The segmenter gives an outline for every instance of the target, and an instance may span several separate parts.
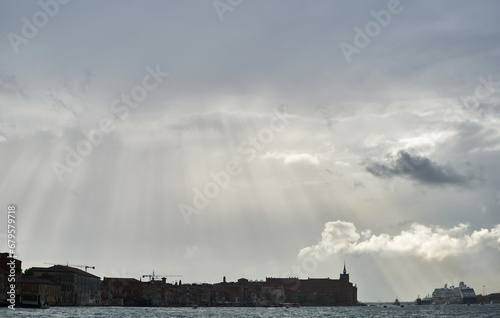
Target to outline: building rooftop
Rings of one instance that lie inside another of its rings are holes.
[[[110,280],[118,280],[122,281],[135,282],[139,283],[142,282],[134,278],[129,278],[113,277],[105,277],[104,276],[103,281]]]
[[[52,273],[61,272],[71,272],[81,276],[85,276],[100,279],[100,277],[94,275],[79,269],[68,266],[60,265],[56,265],[47,268],[43,267],[34,267],[31,269],[35,272],[54,272]]]

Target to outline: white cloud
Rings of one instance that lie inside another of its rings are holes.
[[[299,256],[304,256],[308,254],[323,256],[338,253],[354,254],[375,253],[396,253],[412,255],[429,260],[441,260],[447,257],[470,253],[489,248],[500,249],[500,225],[496,225],[491,230],[483,229],[467,234],[468,225],[461,224],[448,230],[440,227],[432,227],[419,224],[412,224],[410,229],[393,236],[388,234],[372,235],[370,231],[359,233],[353,223],[340,221],[326,223],[319,243],[310,247],[304,248],[299,252]]]
[[[318,157],[314,155],[307,153],[293,153],[273,152],[267,152],[262,158],[270,158],[283,160],[283,163],[287,165],[298,164],[307,164],[316,166],[320,164]]]
[[[20,110],[14,109],[9,112],[3,114],[3,121],[0,125],[0,133],[8,138],[31,138],[41,133],[47,133],[59,137],[64,136],[67,130],[76,126],[77,121],[75,116],[68,112],[60,112],[44,108],[36,109],[34,106],[27,111],[26,109]]]

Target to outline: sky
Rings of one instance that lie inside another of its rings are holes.
[[[7,251],[7,206],[16,204],[16,254],[23,262],[23,268],[64,264],[96,266],[90,272],[101,277],[140,277],[147,274],[180,275],[185,283],[233,281],[243,277],[262,281],[267,277],[328,277],[337,279],[345,261],[351,282],[357,284],[359,301],[413,300],[445,285],[458,285],[461,280],[480,293],[500,292],[500,169],[500,26],[498,1],[371,1],[225,0],[187,1],[1,1],[0,9],[0,207],[6,211],[0,219],[0,250]]]

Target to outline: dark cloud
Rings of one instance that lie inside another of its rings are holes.
[[[367,171],[376,176],[382,178],[405,177],[429,185],[465,185],[474,178],[474,176],[461,174],[448,165],[440,165],[425,157],[411,154],[404,150],[400,150],[397,155],[390,158],[388,163],[384,163],[372,161],[365,161],[364,166]]]
[[[26,97],[26,96],[23,89],[20,85],[15,74],[8,74],[4,72],[0,72],[0,93],[18,93],[23,96]]]
[[[477,108],[477,113],[482,119],[486,119],[490,117],[499,117],[500,115],[500,104],[496,103],[481,103]]]

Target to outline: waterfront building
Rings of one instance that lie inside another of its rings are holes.
[[[0,253],[0,304],[3,305],[7,304],[8,293],[10,290],[10,285],[12,284],[16,285],[15,291],[16,293],[16,303],[18,303],[20,293],[21,293],[20,283],[22,271],[22,263],[19,259],[11,258],[9,253]],[[14,262],[14,274],[12,277],[11,270],[11,265],[10,265],[13,260]]]
[[[143,284],[139,280],[132,278],[116,278],[104,277],[102,284],[101,295],[101,300],[104,305],[123,306],[136,306],[145,305],[142,289]]]
[[[85,306],[100,305],[125,306],[280,306],[289,303],[311,306],[350,306],[357,305],[357,287],[351,283],[345,265],[339,279],[321,278],[268,278],[264,281],[252,281],[242,277],[235,282],[227,282],[225,276],[221,283],[213,284],[202,283],[198,284],[166,283],[166,279],[145,282],[132,278],[126,278],[106,277],[101,281],[99,277],[70,266],[57,265],[50,267],[36,267],[29,269],[33,276],[21,275],[21,261],[9,259],[8,253],[0,253],[0,303],[6,304],[8,289],[10,285],[8,281],[11,269],[10,261],[15,263],[14,274],[16,282],[16,304],[25,293],[25,295],[41,297],[51,305],[68,306]],[[465,286],[461,286],[463,295],[467,292]]]
[[[285,291],[285,302],[298,303],[302,305],[319,306],[354,306],[358,304],[357,297],[357,287],[352,284],[349,280],[349,275],[344,264],[344,268],[338,280],[327,278],[310,278],[306,279],[290,278],[266,278],[266,282],[276,285],[282,285]]]
[[[41,277],[39,276],[49,277],[60,285],[61,290],[60,295],[60,300],[56,305],[71,305],[75,306],[84,305],[96,305],[101,303],[101,286],[99,277],[73,267],[60,265],[56,265],[47,268],[39,267],[34,267],[31,269],[33,272],[35,277]]]
[[[165,295],[162,281],[152,281],[148,282],[142,282],[142,297],[146,302],[147,306],[166,306]]]
[[[54,281],[50,277],[46,276],[42,276],[38,277],[22,275],[21,280],[21,286],[23,294],[21,295],[34,294],[39,295],[43,295],[45,301],[51,304],[56,304],[60,302],[61,296],[61,287]]]

